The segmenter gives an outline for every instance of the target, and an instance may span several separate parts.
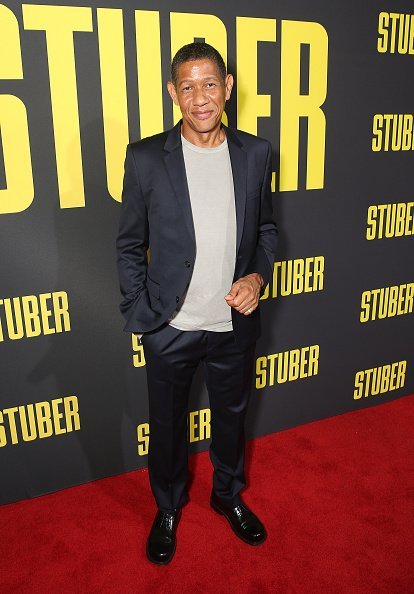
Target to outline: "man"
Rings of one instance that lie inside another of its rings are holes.
[[[222,114],[233,87],[233,76],[227,73],[222,57],[211,45],[199,42],[182,46],[172,61],[168,91],[174,103],[180,107],[182,118],[171,130],[127,145],[122,206],[117,244],[119,279],[123,299],[120,308],[126,320],[125,331],[139,334],[145,351],[149,400],[150,441],[148,463],[150,484],[158,509],[147,542],[146,552],[150,561],[160,564],[171,562],[176,546],[176,531],[183,505],[187,502],[187,404],[192,377],[199,362],[203,362],[212,415],[210,457],[214,467],[211,507],[226,518],[235,534],[250,545],[261,544],[267,536],[263,524],[243,502],[239,494],[244,485],[244,420],[251,388],[255,343],[260,334],[259,298],[270,279],[276,246],[277,230],[272,214],[271,179],[271,146],[268,141],[223,125]]]

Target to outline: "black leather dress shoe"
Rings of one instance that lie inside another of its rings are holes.
[[[173,557],[176,547],[176,531],[178,523],[181,517],[181,508],[171,512],[165,512],[158,510],[149,535],[147,540],[146,549],[147,558],[152,562],[161,565],[169,563]]]
[[[262,522],[258,518],[243,502],[235,506],[229,505],[225,502],[217,497],[214,491],[212,491],[210,502],[211,507],[218,513],[225,516],[236,535],[245,542],[251,545],[257,545],[261,544],[266,540],[267,534]]]

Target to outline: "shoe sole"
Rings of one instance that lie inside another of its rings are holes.
[[[168,560],[163,561],[159,561],[154,559],[150,557],[148,550],[148,543],[147,541],[146,548],[146,555],[148,560],[152,563],[158,565],[166,565],[171,562],[174,556],[176,549],[176,541],[175,539],[174,546],[171,556]]]
[[[264,539],[257,542],[253,542],[247,539],[237,532],[233,527],[229,519],[223,511],[221,510],[210,500],[210,505],[213,510],[220,515],[224,517],[227,521],[230,527],[236,536],[244,542],[252,546],[258,546],[264,543],[267,538],[267,534],[265,533]]]

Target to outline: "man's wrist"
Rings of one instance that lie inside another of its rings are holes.
[[[264,280],[261,274],[256,272],[251,274],[247,276],[253,276],[258,282],[260,286],[260,288],[262,288],[264,284]]]

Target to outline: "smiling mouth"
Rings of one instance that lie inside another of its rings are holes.
[[[200,120],[204,120],[208,118],[212,115],[213,112],[211,111],[207,111],[203,112],[193,112],[193,116],[198,119]]]

